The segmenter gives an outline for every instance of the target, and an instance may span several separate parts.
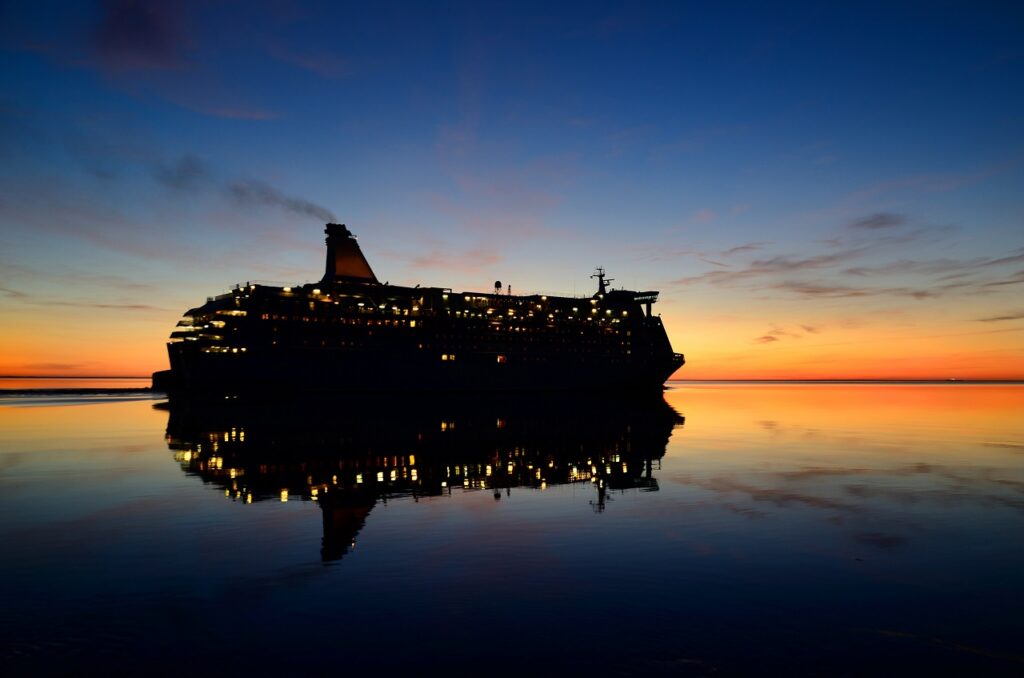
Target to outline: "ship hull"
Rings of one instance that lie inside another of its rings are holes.
[[[311,349],[286,351],[249,351],[243,354],[179,353],[172,370],[154,375],[154,387],[166,391],[229,393],[248,389],[353,392],[423,391],[511,392],[613,389],[618,390],[660,390],[670,375],[683,364],[682,356],[671,354],[661,359],[598,362],[594,360],[562,362],[540,360],[496,363],[493,356],[465,356],[453,362],[390,354],[380,351],[354,351]]]

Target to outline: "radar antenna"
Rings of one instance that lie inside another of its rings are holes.
[[[596,273],[590,276],[592,278],[598,278],[599,284],[598,295],[603,296],[606,292],[606,284],[615,281],[611,278],[606,278],[605,269],[600,266],[596,268]]]

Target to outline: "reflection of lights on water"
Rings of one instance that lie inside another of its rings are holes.
[[[283,502],[287,502],[289,497],[289,493],[287,489],[286,488],[281,490],[280,495],[280,501]]]

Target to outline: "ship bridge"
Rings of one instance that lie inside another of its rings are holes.
[[[634,301],[645,305],[645,312],[647,317],[650,317],[652,313],[652,306],[658,299],[659,292],[655,291],[646,291],[642,292],[632,292]]]

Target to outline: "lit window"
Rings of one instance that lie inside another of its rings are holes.
[[[497,355],[496,358],[496,362],[500,364],[502,364],[506,363],[506,359],[507,360],[505,355]]]

